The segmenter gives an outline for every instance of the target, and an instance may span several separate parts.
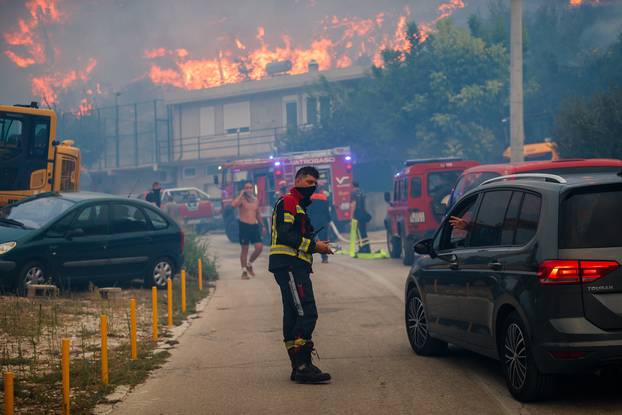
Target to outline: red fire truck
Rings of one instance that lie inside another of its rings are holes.
[[[221,171],[222,213],[226,235],[233,242],[238,242],[238,230],[237,209],[231,208],[231,202],[239,194],[245,181],[249,180],[254,183],[259,202],[261,215],[265,220],[266,229],[270,229],[269,222],[273,205],[278,197],[277,193],[283,184],[288,188],[293,187],[296,170],[302,166],[309,165],[316,167],[320,173],[320,182],[330,194],[329,198],[332,206],[331,212],[334,222],[339,225],[350,220],[350,197],[352,189],[352,158],[349,147],[340,147],[332,149],[282,154],[278,156],[262,159],[240,160],[226,163],[219,167]],[[269,239],[269,232],[265,232],[264,239]]]

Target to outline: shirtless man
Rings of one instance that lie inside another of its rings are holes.
[[[262,252],[263,246],[261,237],[264,226],[259,211],[258,201],[254,193],[254,184],[250,181],[246,181],[242,190],[238,196],[232,201],[232,208],[239,208],[239,242],[241,246],[241,253],[240,257],[242,272],[241,279],[249,279],[249,275],[254,276],[253,264]],[[254,251],[248,259],[249,244],[254,244]]]

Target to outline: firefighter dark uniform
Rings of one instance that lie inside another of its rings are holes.
[[[293,187],[289,193],[279,198],[275,205],[272,217],[272,233],[269,260],[269,271],[273,273],[281,291],[283,306],[283,337],[292,365],[291,380],[304,381],[312,376],[314,371],[321,373],[311,362],[311,353],[313,349],[312,335],[315,328],[318,315],[310,275],[312,271],[313,254],[315,247],[313,228],[305,209],[311,201],[302,197],[302,195]],[[297,375],[296,362],[309,369],[310,373],[299,370]],[[328,374],[321,374],[326,376],[322,381],[331,379]]]

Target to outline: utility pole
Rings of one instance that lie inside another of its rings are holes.
[[[119,105],[118,101],[121,94],[120,92],[116,92],[115,95],[115,167],[120,167],[120,139],[119,118]]]
[[[512,162],[524,162],[524,118],[523,95],[523,43],[522,0],[511,0],[511,42],[510,84],[511,89],[510,94],[510,125],[511,159]]]

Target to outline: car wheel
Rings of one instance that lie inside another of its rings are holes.
[[[552,375],[543,374],[536,366],[528,334],[524,324],[518,313],[512,312],[505,320],[499,341],[500,355],[502,360],[507,387],[514,398],[522,402],[528,402],[548,397],[552,391],[554,379]]]
[[[402,241],[401,241],[403,248],[403,264],[409,266],[413,264],[414,262],[414,244],[412,240],[407,237],[403,237]]]
[[[28,286],[32,284],[41,284],[45,283],[48,277],[46,268],[41,262],[37,261],[31,261],[26,264],[22,269],[19,275],[17,284],[18,292],[21,294],[25,294]]]
[[[401,254],[401,239],[391,235],[389,231],[387,229],[387,247],[389,254],[391,258],[400,258]]]
[[[405,321],[408,338],[412,349],[419,355],[428,356],[443,354],[447,349],[447,343],[431,337],[429,333],[428,323],[424,304],[419,293],[414,289],[410,289],[407,294],[405,309]]]
[[[154,262],[149,274],[145,276],[145,285],[149,287],[165,288],[167,285],[167,279],[169,278],[173,279],[174,275],[174,266],[172,262],[169,258],[159,258]]]

